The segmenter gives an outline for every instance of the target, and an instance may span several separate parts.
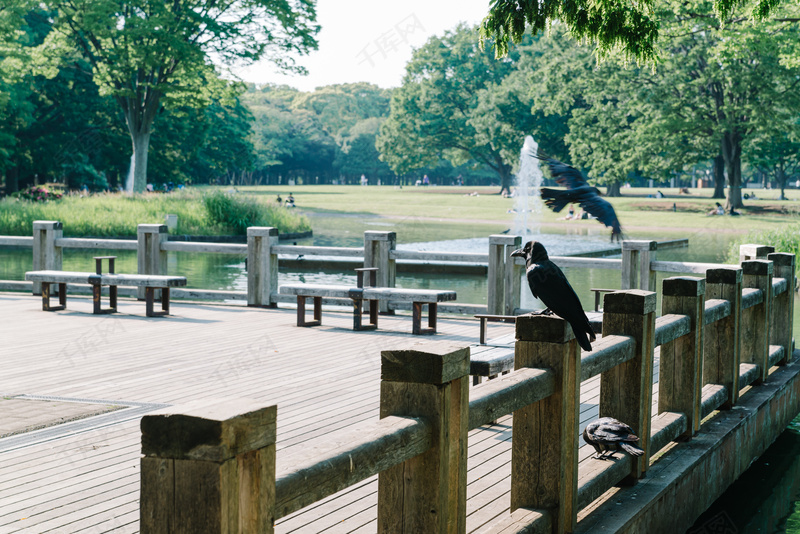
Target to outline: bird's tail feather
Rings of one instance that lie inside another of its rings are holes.
[[[590,352],[592,349],[588,333],[581,327],[571,323],[572,328],[575,335],[576,339],[583,350]],[[590,328],[589,332],[592,336],[592,339],[594,339],[594,335]]]
[[[568,200],[562,191],[546,188],[542,188],[540,191],[541,195],[548,207],[549,207],[556,213],[560,212],[569,202]]]
[[[621,442],[620,444],[623,449],[628,453],[634,456],[638,457],[643,455],[644,453],[643,449],[639,448],[635,446],[625,442]]]

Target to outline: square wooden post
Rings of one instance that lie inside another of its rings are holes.
[[[551,510],[555,533],[574,532],[577,522],[578,434],[580,395],[580,349],[570,325],[558,316],[520,315],[516,321],[515,368],[546,368],[555,373],[556,390],[553,395],[514,412],[513,417],[511,481],[511,511],[522,508]]]
[[[640,289],[648,291],[655,291],[656,287],[656,273],[650,269],[650,262],[656,259],[657,241],[641,240],[627,240],[622,242],[622,256],[621,289]]]
[[[776,252],[773,246],[757,244],[744,244],[739,246],[739,261],[740,263],[751,260],[760,259],[767,259],[768,254]]]
[[[768,378],[769,365],[768,361],[769,353],[769,338],[772,298],[773,262],[766,260],[750,260],[742,262],[743,276],[743,288],[755,288],[761,290],[763,298],[762,303],[743,310],[741,321],[741,342],[740,353],[741,361],[747,363],[756,363],[759,367],[759,377],[753,384],[760,384]]]
[[[466,531],[466,488],[469,373],[470,361],[469,348],[445,342],[414,343],[413,349],[382,351],[380,418],[396,415],[426,418],[434,425],[433,445],[427,452],[380,473],[378,492],[378,533],[385,534],[462,534]]]
[[[278,256],[272,249],[279,244],[279,233],[277,228],[271,227],[247,227],[247,292],[248,306],[255,307],[276,307],[278,303],[273,300],[272,294],[278,290],[278,275],[279,271]]]
[[[784,365],[791,360],[792,352],[792,340],[793,310],[795,279],[795,255],[786,253],[772,253],[767,255],[767,259],[773,262],[773,277],[784,278],[787,282],[787,288],[785,292],[773,297],[772,306],[772,318],[770,322],[770,329],[769,344],[778,345],[785,347],[783,357],[777,364]]]
[[[62,270],[62,248],[56,245],[56,240],[63,237],[63,230],[62,223],[58,221],[35,221],[32,223],[33,233],[32,270]],[[42,283],[34,281],[32,295],[42,295]]]
[[[384,231],[364,231],[364,268],[377,268],[377,287],[396,287],[396,261],[392,255],[396,247],[396,233]],[[380,299],[379,304],[380,314],[394,314],[394,310],[389,310],[389,299]]]
[[[139,274],[158,275],[167,275],[167,260],[168,256],[166,251],[162,250],[161,244],[167,240],[168,232],[167,226],[163,224],[139,224],[137,228],[137,265]],[[145,287],[138,287],[138,300],[145,300]],[[161,299],[161,290],[156,290],[155,299]]]
[[[629,424],[640,438],[640,446],[646,452],[637,460],[633,458],[631,477],[635,479],[641,478],[649,467],[650,447],[650,426],[652,406],[653,360],[655,332],[656,293],[642,290],[630,290],[605,294],[602,336],[615,335],[630,336],[635,341],[634,358],[603,373],[601,377],[599,413],[600,417],[612,417]]]
[[[263,407],[263,403],[251,400],[230,400],[224,401],[204,400],[170,408],[143,417],[141,422],[142,442],[140,518],[141,534],[165,534],[170,533],[203,534],[273,533],[275,490],[275,472],[276,406]]]
[[[730,302],[730,315],[706,326],[704,336],[703,373],[702,385],[710,383],[725,386],[728,392],[728,398],[721,408],[729,409],[737,402],[739,394],[739,380],[741,317],[741,295],[743,275],[742,268],[720,268],[706,270],[706,299],[722,299]]]
[[[671,277],[663,280],[662,315],[673,314],[688,315],[690,320],[690,332],[674,340],[661,345],[660,355],[658,412],[670,411],[684,413],[687,418],[687,431],[681,438],[689,439],[700,429],[700,409],[702,385],[705,294],[705,280],[697,277]]]
[[[516,258],[511,258],[510,253],[521,246],[521,236],[514,236],[499,234],[489,236],[488,290],[487,299],[487,313],[494,315],[512,315],[514,310],[519,307],[521,273],[525,266],[516,264]],[[517,274],[516,282],[512,277]]]

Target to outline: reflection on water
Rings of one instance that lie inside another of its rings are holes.
[[[694,524],[688,533],[724,532],[737,533],[800,533],[800,418],[798,416],[767,450]]]

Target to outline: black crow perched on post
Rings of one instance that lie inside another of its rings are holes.
[[[592,422],[584,429],[583,437],[586,442],[594,447],[597,452],[596,459],[614,458],[614,453],[621,450],[637,457],[643,455],[644,451],[633,444],[639,442],[639,438],[634,433],[633,429],[625,423],[610,417],[604,417]]]
[[[535,154],[536,158],[547,163],[554,178],[558,184],[567,187],[565,191],[546,188],[541,188],[541,195],[547,206],[557,213],[570,203],[577,203],[584,211],[595,217],[606,226],[612,229],[611,240],[621,241],[622,236],[622,229],[612,205],[601,197],[600,191],[595,187],[589,185],[580,171],[564,163],[542,154]]]
[[[588,351],[592,350],[590,341],[595,341],[596,337],[584,312],[580,300],[559,267],[549,260],[546,250],[542,244],[536,241],[529,241],[523,248],[513,251],[511,256],[521,257],[525,258],[527,267],[526,276],[533,296],[540,299],[548,308],[541,313],[547,314],[554,313],[569,322],[577,340],[582,349]]]

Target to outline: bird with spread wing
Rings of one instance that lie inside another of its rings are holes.
[[[567,188],[566,190],[560,190],[545,188],[541,188],[541,195],[547,206],[557,213],[561,211],[567,204],[576,203],[587,213],[591,214],[606,226],[612,228],[611,241],[622,239],[622,228],[612,205],[601,197],[601,192],[595,187],[589,185],[581,172],[573,167],[541,153],[537,153],[532,156],[548,164],[553,177],[558,184]]]

